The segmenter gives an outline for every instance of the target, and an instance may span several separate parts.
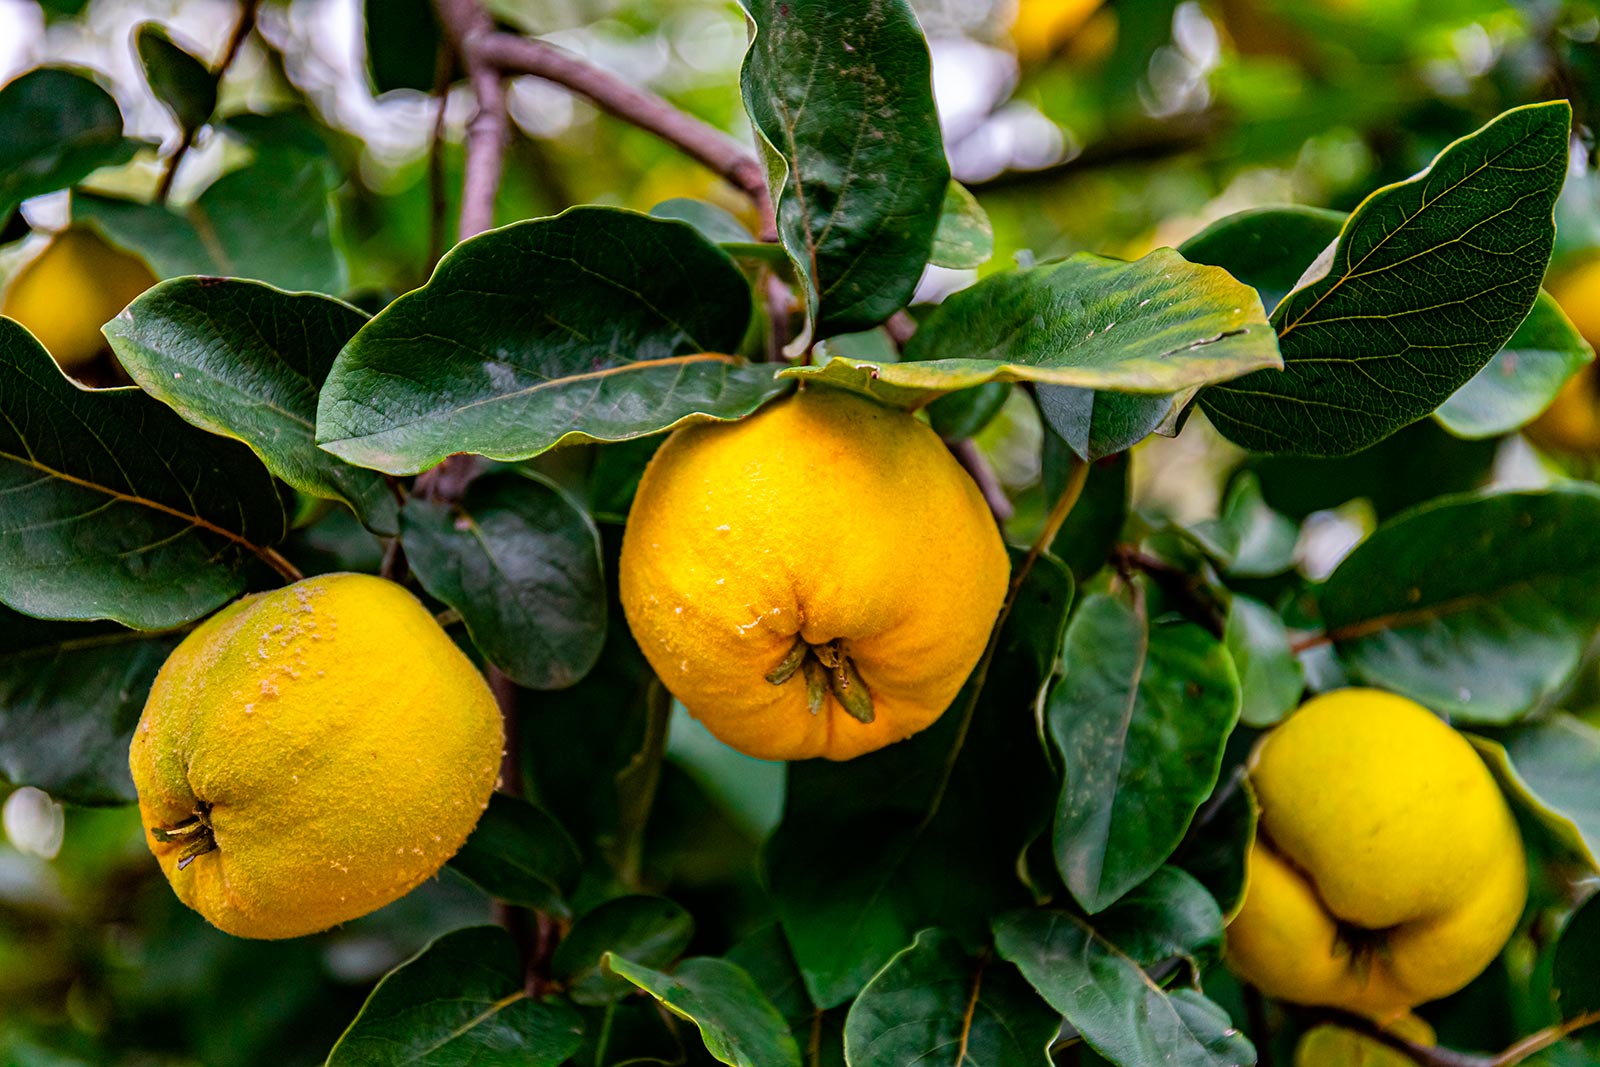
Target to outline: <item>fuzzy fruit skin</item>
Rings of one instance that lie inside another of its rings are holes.
[[[811,387],[738,422],[695,425],[678,430],[654,456],[640,483],[625,532],[620,563],[621,600],[633,634],[664,684],[715,736],[742,752],[762,759],[852,758],[917,733],[942,715],[979,659],[1006,592],[1010,560],[980,492],[931,429],[913,417],[842,391]],[[865,725],[848,714],[829,692],[820,714],[810,714],[802,671],[777,686],[765,680],[793,647],[797,633],[814,646],[842,638],[874,702],[874,721]]]
[[[1525,434],[1534,444],[1548,451],[1577,456],[1600,456],[1600,380],[1592,361],[1578,370],[1565,384],[1545,411],[1523,429]],[[1600,347],[1600,259],[1594,259],[1573,270],[1551,286],[1550,291],[1579,332],[1591,345]]]
[[[1525,856],[1516,823],[1490,772],[1467,741],[1439,718],[1405,697],[1353,687],[1317,696],[1260,741],[1250,760],[1250,779],[1261,808],[1257,842],[1251,852],[1245,901],[1228,929],[1228,958],[1234,971],[1272,997],[1304,1004],[1338,1007],[1388,1023],[1420,1004],[1460,990],[1496,957],[1516,926],[1527,896]],[[1369,949],[1354,952],[1347,935],[1352,927],[1361,927]]]
[[[108,346],[99,329],[158,280],[142,260],[115,248],[90,229],[69,229],[54,236],[42,252],[19,270],[7,288],[0,312],[27,327],[64,369],[71,370],[90,362]]]
[[[129,756],[148,844],[180,899],[222,930],[245,938],[284,938],[313,933],[381,908],[432,876],[466,839],[487,803],[498,775],[503,743],[501,717],[485,680],[417,600],[396,584],[368,575],[340,574],[305,579],[282,589],[242,599],[205,621],[174,650],[154,681]],[[217,847],[178,870],[183,844],[159,842],[150,829],[170,827],[193,815],[200,801],[208,804]]]

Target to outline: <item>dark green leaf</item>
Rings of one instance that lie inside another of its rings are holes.
[[[651,434],[695,417],[738,418],[783,391],[770,366],[748,365],[730,355],[742,338],[752,305],[748,285],[729,259],[686,224],[608,208],[586,207],[484,233],[453,248],[425,287],[400,298],[373,319],[343,351],[322,393],[318,437],[324,447],[353,462],[394,473],[417,473],[455,452],[474,452],[502,460],[523,460],[566,440],[620,440]]]
[[[1024,981],[1011,964],[985,957],[973,960],[954,937],[937,930],[926,930],[878,973],[851,1006],[845,1026],[845,1055],[851,1067],[1050,1067],[1049,1048],[1059,1033],[1062,1018]]]
[[[476,926],[454,931],[437,939],[418,956],[384,977],[328,1057],[329,1067],[558,1067],[579,1048],[583,1022],[571,1006],[559,1000],[534,1001],[523,992],[523,968],[513,937],[498,926]]]
[[[744,244],[756,241],[754,237],[738,218],[723,208],[705,201],[688,198],[673,198],[657,204],[649,210],[650,217],[681,220],[692,226],[708,240],[720,244]]]
[[[333,246],[329,163],[324,159],[285,149],[260,152],[255,162],[220,177],[183,211],[102,196],[77,194],[74,198],[74,216],[98,227],[119,246],[133,250],[147,260],[159,276],[207,275],[255,279],[286,290],[339,294],[346,288],[346,267]]]
[[[1248,1067],[1256,1062],[1255,1050],[1215,1004],[1190,989],[1166,992],[1141,969],[1140,960],[1085,918],[1063,911],[1028,910],[1009,913],[995,921],[995,938],[1000,955],[1014,963],[1033,987],[1074,1026],[1093,1049],[1118,1067]],[[1118,917],[1116,907],[1098,922]],[[1196,885],[1181,892],[1204,894]]]
[[[1040,410],[1049,427],[1080,457],[1091,462],[1124,452],[1154,432],[1173,415],[1174,410],[1192,399],[1192,393],[1152,396],[1106,392],[1083,388],[1039,384],[1035,390]]]
[[[171,633],[150,634],[101,623],[63,623],[38,620],[0,608],[0,778],[15,785],[30,785],[50,792],[58,800],[79,804],[121,804],[136,799],[128,765],[128,747],[154,675],[183,635]]]
[[[1325,624],[1347,668],[1367,682],[1399,692],[1452,717],[1474,722],[1505,723],[1550,700],[1569,678],[1600,621],[1600,601],[1590,593],[1600,578],[1600,488],[1574,483],[1543,492],[1469,494],[1439,499],[1384,523],[1340,564],[1327,581],[1320,600]]]
[[[943,395],[931,402],[927,408],[930,424],[941,437],[953,441],[976,436],[999,414],[1012,394],[1015,387],[1006,383],[990,383],[973,388]]]
[[[1446,149],[1426,172],[1372,194],[1348,220],[1338,238],[1272,314],[1284,361],[1283,373],[1257,373],[1202,392],[1201,404],[1222,434],[1253,451],[1339,456],[1361,450],[1430,413],[1481,369],[1512,335],[1533,304],[1554,240],[1552,209],[1566,171],[1570,107],[1559,102],[1514,109]]]
[[[140,24],[135,33],[136,49],[149,84],[158,99],[170,109],[184,130],[197,130],[209,120],[217,105],[218,80],[205,63],[172,40],[166,29],[154,21]]]
[[[1149,967],[1174,958],[1186,961],[1195,975],[1221,957],[1223,946],[1223,916],[1215,900],[1195,877],[1176,866],[1163,866],[1114,905],[1090,920],[1098,935],[1142,966]]]
[[[1082,493],[1051,547],[1051,552],[1069,566],[1080,584],[1102,568],[1120,535],[1128,513],[1129,460],[1124,455],[1091,464]],[[1068,450],[1056,435],[1047,433],[1044,447],[1043,478],[1046,499],[1054,500],[1059,494],[1067,473]]]
[[[123,138],[123,118],[114,97],[83,73],[59,68],[41,68],[24,73],[0,88],[0,218],[25,199],[74,185],[95,170],[128,162],[146,144]]]
[[[431,0],[365,0],[364,27],[368,69],[374,91],[379,94],[398,89],[409,89],[431,93],[437,80],[438,53],[444,44]]]
[[[510,471],[476,478],[459,504],[450,505],[413,495],[402,512],[403,541],[411,567],[429,593],[459,611],[474,642],[488,659],[521,685],[536,689],[564,688],[586,675],[599,658],[606,631],[605,579],[601,572],[599,536],[590,517],[550,483]]]
[[[811,378],[865,393],[892,405],[916,407],[942,393],[995,381],[1023,381],[1145,394],[1165,394],[1280,364],[1276,341],[1256,294],[1220,269],[1189,264],[1171,249],[1160,249],[1131,264],[1082,252],[1061,262],[991,276],[947,299],[924,321],[906,347],[906,361],[889,364],[835,358],[820,366],[790,368],[784,376]]]
[[[1091,913],[1102,910],[1155,872],[1178,845],[1194,814],[1216,784],[1223,748],[1239,714],[1240,691],[1233,665],[1223,645],[1194,623],[1150,623],[1142,609],[1101,593],[1087,599],[1073,617],[1064,642],[1064,677],[1051,692],[1045,713],[1047,729],[1063,761],[1064,782],[1055,821],[1054,846],[1059,871],[1075,898]]]
[[[1552,296],[1542,290],[1531,312],[1500,352],[1437,410],[1434,417],[1454,435],[1471,439],[1499,436],[1519,428],[1547,408],[1565,382],[1595,355]]]
[[[994,249],[994,231],[988,216],[971,192],[959,183],[951,180],[946,190],[929,260],[930,264],[951,269],[975,269],[990,259]]]
[[[277,477],[311,496],[345,501],[373,530],[390,535],[398,531],[398,505],[381,475],[348,465],[314,445],[317,394],[337,353],[367,319],[361,312],[336,300],[312,294],[290,294],[250,281],[184,278],[162,283],[140,297],[104,330],[123,367],[148,392],[200,428],[245,442]]]
[[[737,1067],[800,1067],[800,1052],[782,1016],[744,971],[724,960],[703,957],[685,960],[672,975],[666,974],[611,954],[604,958],[610,969],[663,1003],[676,1014],[692,1021],[699,1029],[708,1051],[720,1062]]]
[[[1567,921],[1560,934],[1556,947],[1552,983],[1562,1019],[1572,1019],[1578,1016],[1600,1011],[1600,970],[1595,964],[1600,957],[1600,893],[1592,893]]]
[[[1559,713],[1497,735],[1494,739],[1469,735],[1511,797],[1554,833],[1555,837],[1596,871],[1600,871],[1600,794],[1594,787],[1600,776],[1600,730],[1570,715]]]
[[[1230,577],[1259,578],[1278,575],[1292,567],[1299,529],[1297,524],[1270,508],[1265,502],[1258,477],[1250,471],[1243,471],[1230,484],[1219,519],[1204,521],[1193,526],[1189,533],[1211,557],[1219,562]]]
[[[594,1005],[612,1003],[633,993],[633,985],[606,972],[601,961],[608,952],[649,968],[668,967],[687,947],[695,929],[692,915],[673,901],[657,896],[635,895],[609,900],[581,917],[562,940],[552,961],[552,973],[577,1004]]]
[[[0,497],[0,601],[33,616],[70,619],[108,619],[141,629],[164,629],[196,619],[243,591],[245,563],[284,537],[287,520],[272,476],[245,446],[206,434],[136,388],[86,391],[62,375],[44,349],[17,322],[0,318]]]
[[[570,914],[565,899],[576,883],[583,862],[577,846],[562,826],[549,814],[525,800],[496,791],[468,840],[450,861],[450,866],[498,900],[543,911],[564,918]]]
[[[1226,915],[1231,918],[1243,903],[1249,853],[1256,836],[1257,808],[1242,765],[1235,768],[1233,777],[1219,788],[1197,815],[1185,840],[1173,857],[1173,864],[1192,874],[1203,885]]]
[[[1029,895],[1017,876],[1017,860],[1031,839],[1043,832],[1053,786],[1031,711],[1054,663],[1072,593],[1070,574],[1054,558],[1042,557],[1021,589],[965,736],[962,713],[972,699],[971,680],[938,723],[907,741],[845,763],[814,761],[790,764],[784,820],[766,845],[767,884],[813,1003],[827,1009],[846,1002],[921,929],[934,924],[974,943],[984,937],[989,918],[999,910],[1028,902]]]
[[[827,0],[742,0],[756,28],[740,77],[745,106],[764,141],[781,238],[803,282],[815,339],[875,326],[908,302],[929,256],[950,178],[932,92],[930,57],[917,20],[906,0],[868,0],[844,6]]]
[[[1234,594],[1229,609],[1223,640],[1238,673],[1241,697],[1240,720],[1251,727],[1265,728],[1278,722],[1298,705],[1306,684],[1305,671],[1298,658],[1292,651],[1286,627],[1280,616],[1265,604],[1242,594]]]
[[[1307,207],[1288,206],[1252,209],[1227,216],[1182,244],[1178,250],[1191,262],[1222,267],[1240,281],[1258,290],[1265,308],[1275,308],[1296,285],[1321,252],[1337,239],[1346,219],[1345,213]]]

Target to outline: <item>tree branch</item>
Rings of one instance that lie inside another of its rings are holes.
[[[500,183],[509,126],[501,71],[478,55],[478,43],[496,34],[489,16],[476,0],[435,0],[436,11],[455,51],[461,57],[478,107],[466,130],[464,172],[457,240],[464,240],[492,227],[495,197]]]
[[[590,100],[600,108],[661,138],[708,167],[745,193],[755,205],[762,220],[762,239],[771,242],[778,237],[764,169],[758,159],[726,134],[707,123],[676,108],[667,101],[585,61],[580,57],[546,41],[490,31],[462,42],[469,70],[476,64],[504,73],[536,76],[562,86]],[[460,6],[469,0],[439,0],[441,7]]]
[[[954,457],[973,479],[997,521],[1003,524],[1013,516],[1014,510],[1001,482],[991,465],[972,439],[946,440],[947,447]]]

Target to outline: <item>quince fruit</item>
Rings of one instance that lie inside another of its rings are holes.
[[[1445,722],[1412,700],[1370,689],[1350,688],[1315,697],[1259,742],[1250,759],[1249,776],[1261,808],[1257,839],[1249,857],[1246,896],[1227,933],[1227,956],[1234,971],[1270,996],[1301,1004],[1336,1007],[1389,1024],[1418,1004],[1448,995],[1466,985],[1498,955],[1516,926],[1527,896],[1525,857],[1516,823],[1491,774],[1469,743]]]
[[[130,763],[148,844],[180,899],[225,932],[251,938],[284,938],[313,933],[378,909],[432,876],[461,847],[486,805],[499,773],[504,731],[496,703],[483,677],[417,600],[395,583],[367,575],[338,574],[305,579],[279,590],[241,599],[202,623],[173,651],[156,678],[131,744]]]
[[[158,280],[142,260],[109,244],[92,229],[72,228],[55,235],[42,251],[20,268],[7,287],[0,313],[19,321],[43,344],[64,371],[74,371],[90,363],[110,349],[99,329]]]
[[[746,754],[765,759],[850,759],[927,728],[943,713],[980,657],[1006,592],[1010,562],[994,520],[977,488],[932,430],[913,416],[836,389],[809,388],[738,422],[697,424],[676,431],[652,459],[641,481],[624,535],[620,564],[621,601],[634,636],[666,687],[719,739]]]

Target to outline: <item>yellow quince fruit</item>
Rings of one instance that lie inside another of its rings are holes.
[[[1371,689],[1349,688],[1315,697],[1260,741],[1250,759],[1249,776],[1261,809],[1257,840],[1249,856],[1246,896],[1227,933],[1227,957],[1234,971],[1270,996],[1301,1004],[1338,1007],[1388,1024],[1413,1007],[1463,988],[1497,956],[1516,926],[1527,896],[1525,857],[1516,823],[1490,772],[1467,741],[1441,719],[1409,699]]]
[[[764,759],[851,758],[907,737],[929,726],[943,713],[980,657],[1006,591],[1010,563],[994,520],[977,488],[931,429],[911,415],[838,390],[812,387],[738,422],[697,424],[676,431],[653,458],[641,481],[624,535],[620,565],[621,600],[633,634],[664,684],[715,736],[744,753]]]
[[[168,657],[153,685],[131,745],[130,764],[149,846],[179,898],[223,931],[248,938],[284,938],[310,934],[367,913],[405,894],[433,874],[461,847],[485,807],[498,776],[504,733],[496,702],[482,676],[417,600],[395,583],[363,574],[337,574],[305,579],[282,589],[241,599],[200,624]]]
[[[1580,369],[1568,380],[1545,411],[1523,429],[1525,434],[1534,444],[1548,451],[1586,457],[1600,456],[1600,378],[1592,361]],[[1573,270],[1550,286],[1550,292],[1585,339],[1600,349],[1600,258],[1595,258]]]
[[[100,328],[158,280],[142,260],[109,244],[94,230],[73,227],[54,235],[40,253],[17,270],[0,303],[0,313],[21,322],[44,345],[62,369],[70,372],[87,365],[109,349]]]

